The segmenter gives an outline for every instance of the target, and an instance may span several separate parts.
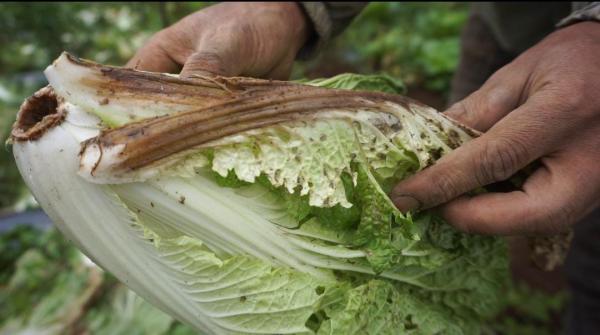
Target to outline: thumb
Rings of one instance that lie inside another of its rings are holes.
[[[139,49],[133,57],[127,62],[126,67],[144,71],[173,73],[179,70],[180,66],[169,54],[164,45],[164,41],[166,37],[165,31],[161,31],[151,38],[143,47]]]

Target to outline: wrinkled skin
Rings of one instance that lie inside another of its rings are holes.
[[[443,216],[451,223],[465,231],[494,234],[552,233],[563,230],[591,212],[600,205],[600,93],[600,64],[597,59],[600,52],[600,23],[584,22],[556,31],[498,71],[477,91],[451,107],[445,114],[486,133],[444,157],[433,166],[397,185],[391,195],[400,209],[430,208],[438,205]],[[481,186],[505,179],[538,158],[542,165],[527,179],[521,190],[508,193],[492,193],[470,197],[461,194]],[[400,194],[411,195],[404,198]]]
[[[597,57],[600,53],[600,23],[583,22],[558,30],[495,73],[480,89],[445,112],[448,116],[486,133],[442,158],[437,164],[400,183],[391,193],[392,200],[404,212],[436,207],[448,221],[464,231],[499,235],[541,233],[563,231],[600,205],[600,67]],[[238,75],[280,79],[287,78],[297,52],[306,41],[310,31],[300,8],[294,3],[222,3],[197,12],[153,36],[127,65],[139,69],[162,72],[175,72],[182,69],[183,76],[215,74],[230,76]],[[464,195],[468,191],[505,179],[535,160],[542,164],[526,181],[521,190],[508,193],[490,193],[471,197]]]
[[[155,72],[180,72],[184,76],[196,74],[205,75],[216,74],[226,76],[245,76],[272,79],[288,79],[292,65],[298,51],[304,44],[309,33],[304,14],[296,3],[257,3],[220,3],[196,12],[155,34],[136,54],[127,64],[128,67]]]

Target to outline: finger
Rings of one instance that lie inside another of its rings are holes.
[[[586,215],[594,206],[586,205],[586,199],[597,199],[597,190],[589,185],[600,185],[598,174],[583,170],[582,166],[594,166],[593,162],[583,162],[585,158],[580,160],[572,159],[563,159],[559,161],[550,159],[546,161],[546,166],[539,169],[529,178],[523,186],[523,190],[507,193],[492,193],[480,195],[471,198],[464,196],[440,207],[440,211],[447,221],[463,231],[476,233],[502,235],[551,233],[562,231]]]
[[[143,47],[139,49],[133,57],[127,62],[126,67],[146,71],[156,72],[177,73],[181,67],[175,60],[170,57],[168,53],[162,45],[161,39],[165,35],[161,32],[159,32],[146,43]]]
[[[292,71],[293,63],[295,56],[291,55],[286,59],[282,61],[268,73],[265,77],[265,79],[284,80],[288,80],[290,76]]]
[[[517,65],[510,65],[500,70],[490,77],[482,87],[464,99],[452,105],[444,114],[449,117],[480,131],[486,131],[491,127],[499,120],[518,107],[522,89],[525,87],[525,77],[521,75],[522,71],[516,71],[511,68]]]
[[[248,63],[247,55],[253,55],[248,50],[248,41],[244,41],[241,32],[235,30],[231,31],[225,29],[214,32],[212,31],[203,36],[196,46],[196,51],[186,59],[180,75],[183,77],[190,77],[194,75],[208,76],[237,76],[242,74],[245,69],[244,65]]]
[[[212,51],[199,51],[192,54],[186,61],[180,75],[183,77],[193,77],[194,75],[209,76],[214,76],[218,75],[223,76],[236,76],[240,74],[241,69],[225,59],[229,58],[224,52],[217,50]]]
[[[445,156],[432,166],[400,182],[392,191],[391,198],[398,208],[403,211],[426,209],[446,202],[476,188],[507,179],[518,170],[557,147],[560,143],[572,130],[574,126],[555,116],[560,113],[556,105],[542,94],[538,97],[531,97],[529,101],[512,112],[479,138],[474,139]]]

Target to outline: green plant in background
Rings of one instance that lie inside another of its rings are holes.
[[[102,62],[117,65],[124,64],[151,34],[196,10],[206,7],[209,3],[98,3],[88,2],[86,3],[40,3],[24,5],[20,3],[6,3],[0,5],[0,42],[4,46],[0,56],[0,74],[40,71],[63,51],[70,51],[81,57],[92,59]]]
[[[379,3],[375,2],[367,6],[342,35],[332,42],[324,51],[324,56],[343,60],[357,72],[365,73],[384,72],[401,79],[409,86],[421,86],[437,92],[446,93],[449,89],[451,76],[458,62],[460,32],[467,18],[469,5],[458,3]],[[308,64],[308,68],[315,67],[322,57]]]

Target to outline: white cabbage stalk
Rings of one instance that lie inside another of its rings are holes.
[[[180,79],[176,76],[102,66],[64,54],[44,71],[50,84],[23,103],[12,133],[13,150],[20,172],[40,204],[60,230],[90,258],[152,304],[206,334],[294,334],[298,333],[359,334],[366,328],[372,333],[396,333],[400,325],[409,329],[417,323],[423,332],[464,333],[476,329],[479,318],[495,308],[500,280],[493,280],[507,268],[500,244],[494,239],[467,237],[424,216],[414,220],[397,212],[385,194],[385,186],[421,169],[477,134],[429,108],[399,95],[332,89],[282,82],[240,78],[208,78]],[[371,230],[336,232],[315,214],[299,221],[281,198],[291,196],[307,201],[302,208],[349,211],[359,205],[349,197],[348,189],[355,187],[355,193],[370,192],[379,212],[368,212],[370,203],[362,203],[361,225],[390,219],[390,243],[380,249],[381,236]],[[375,290],[390,291],[381,316],[356,317],[350,304],[355,296],[366,309]],[[230,181],[232,174],[239,187],[225,187],[214,180]],[[450,239],[429,237],[438,233]]]

